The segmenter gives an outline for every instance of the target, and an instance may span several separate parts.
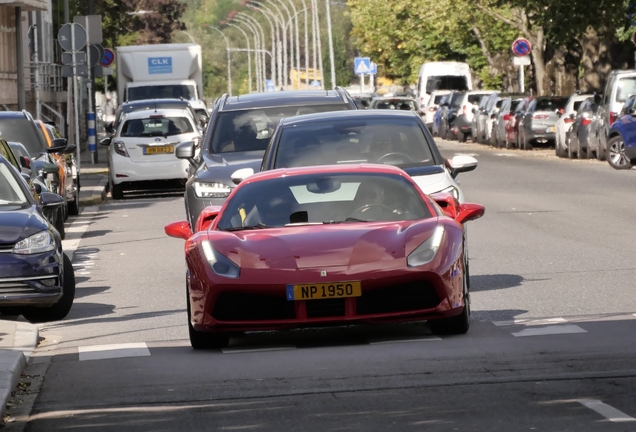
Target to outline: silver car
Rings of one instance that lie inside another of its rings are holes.
[[[563,112],[568,101],[568,97],[557,96],[553,97],[549,96],[538,97],[530,102],[519,125],[519,148],[527,150],[532,149],[533,144],[538,143],[549,143],[553,144],[556,140],[556,124]]]

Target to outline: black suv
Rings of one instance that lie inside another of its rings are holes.
[[[24,111],[12,111],[0,112],[0,135],[10,142],[19,142],[25,147],[38,175],[44,178],[51,176],[51,187],[49,191],[61,195],[64,199],[66,204],[62,207],[65,220],[68,214],[77,215],[79,211],[79,174],[68,165],[74,164],[72,155],[76,149],[75,144],[67,144],[67,140],[63,138],[57,138],[52,140],[49,146],[43,130],[35,121],[29,112]],[[47,175],[49,164],[55,164],[58,168],[57,172],[51,172]],[[74,172],[75,174],[67,175]]]
[[[237,96],[223,95],[216,103],[200,149],[192,142],[181,143],[175,151],[178,158],[191,160],[191,167],[185,193],[185,205],[188,220],[193,228],[201,211],[206,207],[212,205],[222,205],[234,187],[246,176],[258,171],[267,145],[277,125],[282,118],[304,114],[357,109],[354,101],[344,89],[338,87],[334,90],[320,91],[286,91],[259,93]]]

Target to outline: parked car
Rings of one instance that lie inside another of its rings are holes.
[[[631,95],[636,94],[636,70],[615,70],[610,72],[607,79],[605,88],[599,110],[599,117],[601,146],[601,150],[606,150],[599,152],[602,158],[609,150],[610,130],[614,122],[619,116],[622,110],[624,104]],[[619,157],[616,148],[614,148],[614,158]],[[620,162],[618,166],[622,166]]]
[[[527,96],[518,102],[510,119],[506,125],[506,132],[507,140],[511,145],[512,148],[520,148],[519,135],[519,128],[524,116],[527,108],[533,99],[534,101],[534,96]]]
[[[400,167],[410,174],[425,193],[449,192],[460,202],[464,202],[464,194],[455,179],[459,173],[474,170],[477,166],[477,160],[469,156],[456,156],[450,161],[443,159],[435,142],[419,116],[410,112],[379,110],[369,110],[343,113],[327,113],[308,115],[284,119],[280,122],[263,158],[261,170],[312,165],[328,165],[348,163],[374,163],[392,165]]]
[[[506,128],[508,124],[514,117],[514,109],[517,105],[527,95],[510,93],[501,93],[499,96],[499,100],[496,105],[499,104],[498,110],[493,121],[491,137],[491,143],[496,147],[509,149],[513,147],[507,138]]]
[[[567,154],[570,159],[577,157],[581,159],[595,158],[599,149],[598,131],[599,127],[598,114],[598,106],[595,102],[593,97],[589,97],[580,104],[576,113],[570,116],[575,118],[571,128],[566,135],[566,140]]]
[[[464,246],[463,223],[483,216],[484,207],[477,204],[460,204],[449,194],[437,197],[444,210],[418,188],[412,178],[396,167],[358,164],[275,170],[256,174],[238,185],[222,208],[208,206],[193,229],[186,220],[165,226],[166,235],[186,240],[185,253],[188,326],[191,345],[195,349],[227,346],[231,332],[381,321],[385,323],[427,319],[436,333],[466,334],[470,325],[469,275]]]
[[[626,99],[617,118],[612,124],[609,130],[609,139],[607,144],[606,153],[607,160],[610,165],[617,170],[630,169],[636,162],[636,94]]]
[[[481,138],[480,137],[481,132],[480,131],[480,118],[482,114],[491,95],[485,95],[480,98],[480,100],[475,108],[473,108],[473,116],[471,124],[471,138],[473,142],[480,142]]]
[[[500,101],[499,92],[494,92],[489,95],[484,104],[480,104],[479,110],[475,112],[475,121],[476,133],[473,134],[473,140],[480,143],[489,143],[492,130],[492,126],[493,114],[498,110],[497,103]]]
[[[460,102],[459,101],[460,106],[454,124],[455,122],[456,133],[454,134],[460,142],[466,141],[467,137],[472,135],[472,129],[474,113],[480,102],[483,97],[495,93],[495,91],[483,90],[478,91],[472,91],[464,93]]]
[[[418,111],[416,103],[412,98],[408,97],[382,97],[378,98],[374,98],[369,105],[369,109],[388,109],[414,111]]]
[[[526,150],[532,149],[533,145],[538,143],[549,144],[554,144],[556,137],[556,123],[564,111],[568,98],[560,96],[543,96],[536,98],[529,103],[519,125],[519,148]]]
[[[13,142],[8,142],[0,137],[0,154],[25,176],[28,176],[33,196],[37,199],[38,195],[42,192],[48,192],[55,193],[54,188],[49,179],[58,171],[57,165],[47,164],[38,171],[30,158],[27,150],[21,143]],[[58,232],[63,241],[65,237],[64,216],[63,206],[43,209],[43,213]]]
[[[200,143],[200,133],[192,118],[185,109],[162,109],[133,111],[124,115],[114,136],[104,138],[100,144],[109,146],[108,154],[109,162],[109,187],[113,199],[122,199],[124,191],[132,189],[145,189],[156,185],[158,181],[180,181],[183,185],[187,179],[188,161],[176,158],[175,149],[181,142]]]
[[[114,122],[106,124],[106,130],[112,135],[117,130],[124,115],[134,111],[140,111],[144,110],[150,112],[157,109],[181,109],[186,111],[200,128],[204,126],[200,123],[204,120],[206,125],[210,117],[205,109],[205,119],[200,119],[200,111],[192,107],[190,101],[184,99],[166,98],[162,99],[149,99],[124,102],[116,109]]]
[[[422,108],[420,112],[424,119],[426,125],[429,130],[433,134],[433,125],[435,118],[437,112],[440,104],[446,95],[450,94],[450,90],[441,90],[432,92],[430,97],[426,106]]]
[[[65,198],[65,204],[62,208],[64,212],[64,220],[69,215],[77,215],[79,211],[79,200],[74,198],[79,195],[79,188],[72,176],[62,175],[68,172],[67,158],[61,156],[73,154],[76,150],[75,144],[68,144],[65,138],[57,138],[53,139],[50,147],[44,131],[38,123],[27,111],[10,111],[0,112],[0,133],[7,141],[20,142],[28,150],[30,158],[36,170],[42,177],[50,175],[51,190]],[[43,173],[47,164],[57,164],[57,173]]]
[[[43,210],[63,206],[64,200],[60,195],[43,192],[35,199],[30,188],[17,169],[0,155],[0,287],[3,293],[0,299],[0,307],[3,314],[21,314],[30,322],[43,322],[63,319],[71,309],[75,293],[75,283],[73,267],[69,258],[63,253],[61,239],[58,233],[43,214]]]
[[[453,91],[448,97],[446,102],[440,105],[440,125],[439,134],[442,139],[453,139],[457,138],[457,129],[455,123],[459,112],[461,108],[461,103],[466,93],[462,91]]]
[[[568,153],[566,142],[566,135],[571,128],[576,116],[576,113],[581,103],[592,96],[591,94],[586,94],[574,93],[568,100],[565,106],[563,114],[559,116],[559,119],[556,124],[555,149],[556,156],[561,157],[566,157]]]
[[[184,143],[177,147],[177,157],[191,162],[192,166],[186,186],[185,203],[187,218],[193,227],[201,210],[210,205],[222,205],[232,190],[236,187],[235,178],[246,169],[257,171],[261,163],[265,149],[280,118],[318,112],[333,111],[356,110],[356,104],[348,93],[338,86],[335,90],[321,91],[283,91],[235,96],[223,95],[217,102],[204,138],[199,157],[193,143]]]

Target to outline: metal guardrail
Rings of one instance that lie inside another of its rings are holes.
[[[35,73],[37,68],[39,75],[39,90],[43,91],[60,92],[65,90],[66,79],[62,75],[62,66],[57,64],[49,63],[37,63],[31,62],[24,68],[28,70],[28,75],[30,79],[30,87],[32,90],[36,90],[35,85],[36,87]]]

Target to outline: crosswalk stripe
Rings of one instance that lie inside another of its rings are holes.
[[[583,333],[587,333],[587,331],[580,327],[572,324],[568,324],[564,325],[552,325],[540,327],[529,327],[522,330],[518,332],[514,332],[511,334],[515,337],[521,337],[532,336],[547,335],[570,334]]]
[[[147,356],[151,355],[145,342],[139,343],[127,343],[119,344],[99,345],[78,347],[79,357],[79,361],[96,360],[133,357]]]
[[[636,421],[636,419],[626,414],[611,406],[604,403],[599,400],[589,399],[584,399],[577,401],[586,407],[598,413],[606,418],[612,422],[631,422]]]

